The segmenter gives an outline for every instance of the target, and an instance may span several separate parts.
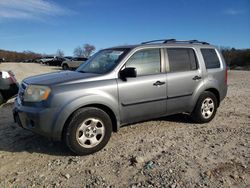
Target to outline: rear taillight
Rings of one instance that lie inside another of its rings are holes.
[[[225,83],[227,86],[228,80],[228,67],[226,67],[225,76]]]

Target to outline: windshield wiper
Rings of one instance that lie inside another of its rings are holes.
[[[79,70],[81,71],[76,71],[82,73],[87,73],[85,71]]]
[[[86,72],[82,70],[76,72],[84,73],[97,74],[104,74],[102,73],[90,72]]]

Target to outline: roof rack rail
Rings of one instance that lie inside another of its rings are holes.
[[[165,43],[166,40],[176,40],[174,39],[157,39],[159,40],[155,40],[143,42],[140,44],[147,44],[152,43],[161,42]]]
[[[166,43],[184,43],[195,44],[193,43],[197,44],[200,44],[209,45],[209,43],[203,41],[193,40],[184,40],[168,39],[162,39],[158,40],[155,40],[143,42],[140,44],[147,44],[159,42]]]

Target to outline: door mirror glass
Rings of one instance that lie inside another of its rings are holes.
[[[120,76],[122,80],[126,80],[126,78],[137,77],[137,73],[136,68],[132,67],[128,67],[120,71]]]

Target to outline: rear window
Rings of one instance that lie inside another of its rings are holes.
[[[169,60],[170,72],[177,72],[186,71],[195,70],[198,68],[195,53],[193,49],[185,48],[171,48],[167,49],[167,52]]]
[[[201,51],[203,58],[205,62],[205,65],[207,69],[220,68],[220,62],[216,52],[214,49],[201,49]]]

